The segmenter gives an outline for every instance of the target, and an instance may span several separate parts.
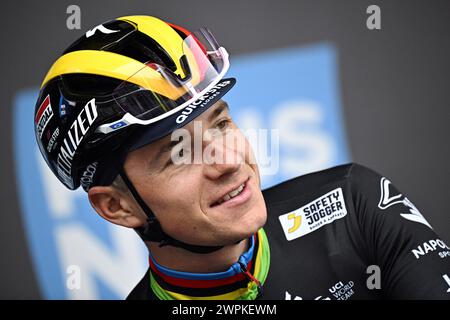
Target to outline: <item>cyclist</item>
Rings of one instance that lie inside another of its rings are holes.
[[[221,98],[235,85],[236,79],[224,77],[230,65],[227,51],[219,45],[209,30],[204,28],[192,33],[181,27],[150,16],[126,16],[102,24],[89,31],[65,50],[45,76],[35,110],[35,129],[38,146],[50,169],[67,188],[74,190],[81,185],[97,213],[110,222],[136,230],[149,249],[149,270],[130,295],[130,299],[307,299],[449,298],[450,251],[413,204],[384,177],[358,164],[349,164],[295,178],[261,192],[258,167],[248,143],[231,118],[227,103]],[[214,161],[195,161],[197,152],[190,147],[199,133],[202,138],[198,149]],[[225,143],[230,136],[242,142],[237,144]],[[225,158],[233,161],[217,161]]]

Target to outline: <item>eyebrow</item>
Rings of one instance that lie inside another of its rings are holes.
[[[225,101],[221,100],[219,100],[219,106],[215,109],[213,111],[208,117],[207,120],[209,123],[211,122],[226,110],[230,110],[228,105]],[[160,148],[154,159],[155,159],[156,163],[159,160],[162,155],[169,151],[176,145],[182,141],[182,139],[178,140],[177,142],[177,140],[173,141],[171,140],[169,141]]]

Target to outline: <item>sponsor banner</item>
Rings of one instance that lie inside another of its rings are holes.
[[[336,220],[344,217],[347,213],[342,188],[338,188],[329,192],[294,211],[279,216],[279,220],[281,224],[286,237],[288,241],[296,239],[312,232],[327,224],[331,223]]]
[[[417,260],[418,259],[429,254],[430,253],[437,253],[440,258],[445,258],[450,257],[450,248],[445,244],[443,240],[439,239],[433,239],[428,241],[427,241],[413,249],[412,248],[411,252]]]

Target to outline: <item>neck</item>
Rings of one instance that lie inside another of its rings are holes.
[[[219,250],[208,254],[200,254],[191,252],[184,249],[170,246],[159,247],[158,243],[146,242],[147,247],[157,263],[163,266],[174,270],[186,272],[199,273],[222,272],[227,270],[232,264],[236,262],[243,253],[248,250],[249,244],[249,239],[246,239],[236,244],[225,246]]]

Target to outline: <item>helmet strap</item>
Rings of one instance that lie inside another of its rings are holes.
[[[202,254],[208,254],[220,250],[224,246],[202,246],[185,243],[174,238],[165,233],[160,223],[152,211],[141,197],[128,177],[123,167],[123,165],[116,163],[118,172],[139,205],[147,216],[147,222],[143,227],[134,228],[143,241],[158,242],[160,247],[167,246],[172,246],[181,248],[191,252]]]

